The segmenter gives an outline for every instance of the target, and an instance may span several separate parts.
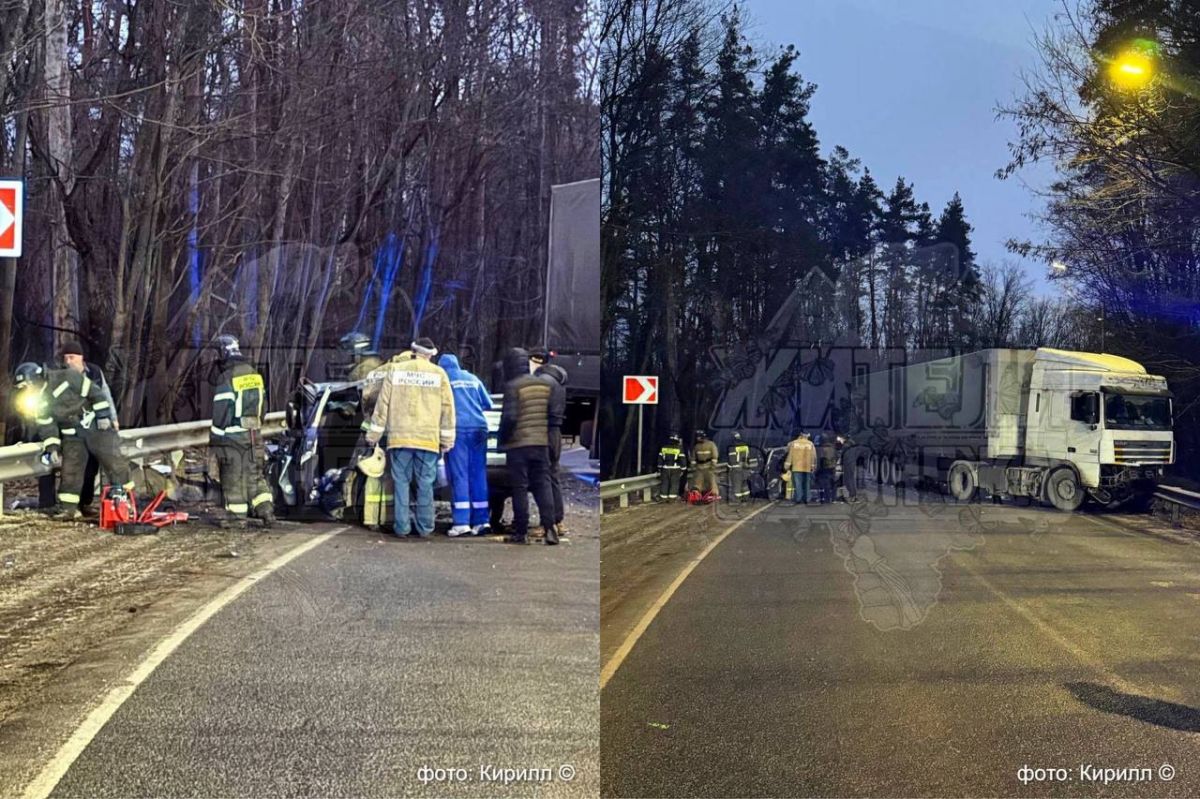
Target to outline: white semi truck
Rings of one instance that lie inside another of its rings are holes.
[[[1163,377],[1148,374],[1140,364],[1120,356],[1041,348],[1035,350],[993,349],[867,374],[865,390],[872,418],[891,421],[885,443],[872,454],[867,473],[886,483],[907,482],[915,477],[937,482],[959,500],[970,501],[983,492],[996,496],[1022,497],[1048,503],[1063,511],[1076,511],[1088,497],[1107,507],[1144,505],[1149,501],[1166,465],[1174,462],[1171,394]]]

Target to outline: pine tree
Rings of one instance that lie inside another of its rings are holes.
[[[900,177],[885,200],[880,229],[883,246],[883,263],[885,268],[883,326],[885,348],[908,346],[909,329],[913,313],[911,294],[913,279],[910,257],[919,232],[918,227],[921,217],[920,209],[915,200],[912,185]]]
[[[967,222],[964,208],[960,195],[956,192],[943,211],[938,221],[936,239],[939,243],[950,245],[953,249],[942,262],[944,280],[938,291],[939,302],[934,308],[936,316],[946,324],[943,334],[944,346],[966,348],[972,345],[971,337],[972,323],[982,292],[981,279],[970,240],[972,226]]]

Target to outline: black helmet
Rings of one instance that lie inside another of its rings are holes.
[[[742,435],[741,435],[740,431],[735,431],[732,435],[732,439],[734,443],[741,443],[742,439]]]
[[[36,387],[42,385],[46,380],[44,367],[39,364],[31,362],[24,362],[17,367],[14,374],[14,388],[19,390],[28,387]]]
[[[221,334],[213,342],[212,346],[217,351],[218,359],[224,361],[230,358],[241,356],[239,340],[234,336],[229,334]]]
[[[339,347],[348,352],[358,355],[365,355],[371,350],[371,343],[370,338],[363,333],[357,331],[353,331],[343,336],[339,339]]]
[[[673,432],[669,435],[668,439],[671,444],[678,445],[682,445],[682,437],[677,433]]]
[[[703,440],[707,438],[707,432],[701,429],[695,430],[695,436],[697,440]]]

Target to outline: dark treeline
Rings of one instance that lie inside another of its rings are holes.
[[[1056,301],[1035,297],[1019,268],[976,264],[966,210],[958,194],[936,210],[919,199],[914,185],[902,177],[885,186],[845,148],[833,147],[825,156],[807,114],[815,89],[798,74],[799,53],[792,45],[767,51],[748,42],[739,8],[692,0],[612,0],[607,4],[601,50],[601,100],[605,189],[602,229],[605,368],[606,473],[627,474],[635,468],[635,416],[620,403],[619,381],[621,374],[660,374],[660,405],[647,415],[646,458],[672,429],[685,433],[705,424],[722,387],[710,348],[750,345],[760,353],[781,341],[876,348],[944,349],[1078,343],[1089,329]]]
[[[472,348],[484,370],[505,346],[531,343],[540,336],[551,185],[595,177],[600,156],[591,12],[583,0],[280,0],[137,2],[130,0],[33,0],[0,5],[0,172],[26,180],[25,255],[0,264],[0,402],[15,362],[47,359],[64,336],[81,338],[94,361],[124,361],[120,408],[125,426],[198,418],[205,412],[204,389],[196,374],[196,348],[221,332],[235,333],[270,374],[274,409],[302,371],[317,372],[320,350],[357,325],[386,350],[407,345],[417,329],[442,343]]]
[[[1180,471],[1200,477],[1194,453],[1200,448],[1200,274],[1200,46],[1200,6],[1188,0],[1097,0],[1065,4],[1061,23],[1041,37],[1042,69],[1031,77],[1025,97],[1006,111],[1019,123],[1021,134],[1005,176],[1036,160],[1048,160],[1057,166],[1060,178],[1048,189],[1043,220],[1050,236],[1042,242],[1013,242],[1013,247],[1059,265],[1050,274],[1093,319],[1101,320],[1104,349],[1142,361],[1149,371],[1167,376],[1174,394]],[[1154,78],[1144,85],[1122,88],[1110,78],[1109,66],[1132,48],[1151,61]]]

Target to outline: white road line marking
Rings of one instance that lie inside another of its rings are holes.
[[[640,619],[638,623],[625,639],[602,669],[600,677],[600,688],[603,689],[622,664],[642,635],[657,615],[690,574],[703,560],[706,556],[734,531],[760,513],[777,504],[772,501],[745,517],[726,529],[716,538],[696,557],[689,562]]]
[[[75,761],[121,706],[164,660],[168,657],[192,634],[214,615],[249,588],[288,563],[349,528],[341,527],[307,541],[278,557],[262,569],[240,579],[204,606],[159,643],[122,684],[111,690],[98,707],[90,714],[23,793],[24,799],[46,799]]]

